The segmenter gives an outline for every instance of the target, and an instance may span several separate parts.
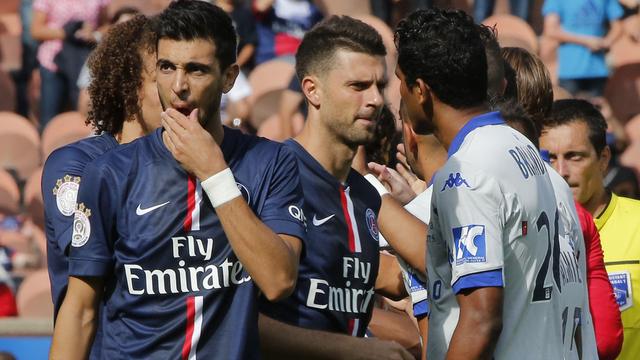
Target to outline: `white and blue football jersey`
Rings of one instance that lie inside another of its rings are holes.
[[[69,274],[78,277],[99,276],[105,278],[102,357],[112,359],[150,358],[155,359],[251,359],[259,357],[257,322],[257,288],[231,248],[215,210],[196,179],[182,169],[163,143],[161,128],[149,135],[117,148],[92,162],[85,169],[79,193],[71,244]],[[246,201],[259,218],[275,232],[305,238],[304,218],[301,214],[302,192],[294,156],[282,145],[225,128],[221,150]]]
[[[494,353],[494,359],[562,359],[581,352],[584,358],[592,358],[590,351],[575,351],[574,339],[579,338],[582,326],[591,326],[586,298],[585,273],[581,271],[573,252],[561,245],[559,231],[563,232],[564,226],[547,168],[534,146],[521,134],[505,125],[499,113],[488,113],[473,118],[457,134],[448,151],[449,159],[434,177],[427,261],[430,304],[431,309],[427,352],[430,359],[444,359],[458,320],[460,310],[455,296],[464,290],[482,287],[504,287],[502,331]],[[572,286],[580,290],[568,291]]]

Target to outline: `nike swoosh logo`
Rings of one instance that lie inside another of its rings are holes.
[[[145,209],[141,208],[141,204],[139,204],[136,210],[136,214],[139,216],[141,216],[153,211],[157,209],[170,203],[170,201],[167,201],[167,202],[150,207]]]
[[[314,214],[314,216],[312,220],[314,226],[321,226],[335,216],[335,214],[333,214],[327,217],[321,219],[317,219],[316,216],[316,214]]]

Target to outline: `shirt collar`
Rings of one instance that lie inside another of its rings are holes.
[[[453,140],[448,150],[448,158],[454,155],[459,149],[464,141],[465,137],[472,131],[480,127],[490,125],[500,125],[505,123],[498,111],[483,114],[475,117],[468,121],[456,135]]]

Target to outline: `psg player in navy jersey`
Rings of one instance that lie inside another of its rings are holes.
[[[396,343],[369,338],[363,339],[372,313],[374,292],[393,298],[406,297],[398,263],[392,256],[380,256],[377,222],[381,213],[389,210],[388,199],[382,200],[374,187],[361,175],[350,167],[358,146],[373,141],[375,124],[379,117],[384,103],[383,90],[386,85],[384,58],[386,51],[380,35],[368,25],[352,18],[334,16],[322,22],[306,34],[296,55],[296,71],[309,107],[307,120],[301,135],[285,143],[295,154],[298,160],[305,199],[305,213],[308,218],[307,241],[301,258],[298,282],[293,295],[279,303],[261,303],[261,344],[264,354],[270,357],[365,358],[413,358]],[[406,212],[394,218],[410,231],[388,235],[393,237],[412,236],[414,231],[424,241],[426,227]]]
[[[220,122],[218,106],[221,92],[230,90],[238,72],[235,57],[236,38],[231,21],[221,9],[202,1],[180,0],[172,3],[156,20],[158,91],[165,110],[161,129],[132,143],[115,149],[87,166],[79,193],[70,254],[69,289],[59,315],[52,346],[52,358],[69,359],[86,357],[95,327],[95,310],[97,301],[106,300],[101,351],[104,358],[234,359],[258,357],[257,320],[257,292],[274,301],[287,296],[296,284],[298,259],[305,231],[302,196],[295,159],[284,146],[224,128]]]
[[[90,96],[93,104],[88,119],[101,135],[81,140],[55,150],[48,158],[44,166],[42,178],[42,190],[44,199],[48,265],[54,306],[54,321],[66,293],[68,278],[68,247],[71,241],[73,217],[78,189],[82,182],[82,173],[85,166],[91,161],[121,143],[127,143],[159,126],[161,109],[154,78],[155,62],[154,41],[148,25],[148,20],[143,16],[138,16],[124,23],[116,25],[111,29],[92,55],[89,62],[94,81],[89,88]],[[99,357],[96,352],[92,352],[92,357]]]

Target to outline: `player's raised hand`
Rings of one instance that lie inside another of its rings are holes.
[[[418,178],[415,173],[411,170],[406,157],[406,150],[403,143],[397,144],[397,150],[396,157],[398,161],[398,164],[396,164],[396,169],[401,176],[408,182],[412,189],[416,194],[422,193],[426,189],[427,185],[426,182]]]
[[[163,138],[169,150],[175,158],[185,170],[193,174],[202,181],[219,172],[228,167],[225,161],[221,150],[219,146],[215,141],[210,133],[201,126],[198,120],[198,109],[193,110],[188,117],[176,110],[170,108],[161,114],[161,123],[165,130]]]
[[[405,205],[416,197],[416,193],[405,179],[395,170],[384,165],[373,162],[369,162],[368,165],[369,170],[380,180],[395,199],[403,205]]]

